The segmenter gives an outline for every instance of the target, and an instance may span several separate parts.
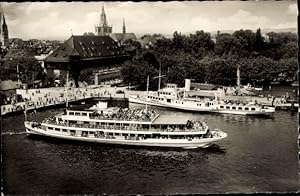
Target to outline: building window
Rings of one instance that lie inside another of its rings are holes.
[[[235,110],[236,108],[237,107],[233,107],[231,108]]]
[[[221,109],[225,108],[223,107],[225,106],[220,106]]]
[[[48,130],[53,130],[53,128],[52,127],[48,127]]]
[[[87,116],[87,113],[82,113],[82,116]]]
[[[238,110],[242,110],[242,107],[238,107]]]
[[[247,107],[245,107],[245,110],[249,110],[249,108]]]
[[[255,111],[255,108],[251,108],[252,111]]]
[[[226,106],[226,109],[230,109],[230,107],[228,106]]]
[[[69,115],[74,115],[74,112],[69,112]]]
[[[60,129],[59,128],[55,128],[55,131],[60,131]]]

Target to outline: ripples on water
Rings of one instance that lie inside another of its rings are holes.
[[[147,194],[203,193],[250,192],[287,191],[294,191],[298,189],[297,137],[297,116],[281,111],[275,113],[274,118],[270,118],[222,114],[209,114],[191,113],[158,108],[162,115],[179,118],[188,115],[190,119],[206,121],[211,128],[220,128],[228,133],[228,138],[206,149],[195,149],[191,150],[177,149],[146,148],[74,142],[25,135],[23,123],[24,115],[18,115],[3,119],[3,129],[2,136],[3,146],[2,151],[4,163],[3,172],[5,193],[85,193],[132,194],[136,193]],[[46,117],[64,111],[55,109],[28,115],[28,118],[40,121]],[[134,104],[129,107],[144,107]]]

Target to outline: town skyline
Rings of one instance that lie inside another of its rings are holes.
[[[104,6],[108,22],[113,28],[113,33],[122,32],[123,18],[125,18],[126,28],[127,32],[132,32],[138,35],[160,33],[164,35],[171,35],[176,31],[182,33],[192,33],[198,30],[202,30],[208,32],[248,29],[254,30],[259,28],[264,29],[297,29],[297,15],[298,13],[296,1],[252,1],[244,2],[238,1],[210,2],[178,2],[175,1],[171,2],[57,2],[53,3],[47,2],[1,3],[1,7],[4,12],[11,38],[32,39],[64,40],[72,35],[81,35],[86,32],[95,32],[94,26],[99,23],[100,15],[102,6]]]

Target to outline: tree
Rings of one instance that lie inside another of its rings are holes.
[[[237,44],[235,41],[236,41],[232,35],[228,33],[224,33],[220,34],[216,37],[215,52],[218,55],[230,55],[236,53],[236,48],[235,48]]]
[[[151,82],[149,86],[149,90],[152,89],[157,89],[157,85],[158,83],[152,79],[153,77],[158,75],[158,73],[156,69],[150,64],[141,56],[141,57],[134,59],[131,61],[126,61],[123,65],[121,69],[121,74],[124,82],[133,85],[139,85],[138,89],[146,90],[147,82],[147,76],[149,75]]]
[[[296,34],[294,33],[286,32],[288,33],[280,33],[269,32],[267,35],[269,40],[266,45],[266,49],[264,52],[264,56],[272,58],[276,60],[278,60],[282,58],[297,57],[298,49],[298,38]]]
[[[196,31],[196,33],[194,34],[190,34],[190,36],[186,39],[187,44],[184,45],[186,45],[185,48],[186,51],[191,51],[192,54],[196,57],[202,58],[210,52],[214,50],[214,47],[215,45],[211,38],[210,34],[205,32],[202,30],[200,31]]]
[[[236,31],[234,32],[232,36],[234,37],[235,41],[234,40],[235,46],[235,54],[241,57],[251,57],[254,50],[255,34],[250,30],[246,30],[240,29],[242,30]]]
[[[7,59],[3,62],[3,73],[1,72],[2,77],[1,78],[2,80],[7,79],[17,80],[18,79],[17,74],[17,65],[19,68],[19,78],[22,82],[27,83],[32,83],[34,79],[35,80],[42,80],[44,79],[43,70],[41,66],[38,62],[34,57],[22,56],[24,57],[19,57]]]
[[[261,34],[261,29],[259,29],[261,28],[257,29],[255,36],[254,49],[254,50],[258,52],[264,49],[265,48],[265,44],[264,39]]]

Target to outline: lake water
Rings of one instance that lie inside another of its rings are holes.
[[[167,115],[171,118],[180,118],[188,116],[192,120],[204,120],[211,128],[218,128],[228,133],[228,138],[208,148],[192,150],[149,148],[107,145],[77,142],[70,142],[46,138],[30,137],[25,134],[23,124],[24,118],[22,114],[4,118],[2,123],[2,165],[3,193],[54,193],[96,193],[119,194],[164,194],[187,193],[242,193],[265,192],[294,192],[299,189],[298,172],[298,155],[297,138],[298,134],[297,115],[286,111],[276,111],[273,118],[247,116],[224,114],[207,114],[183,112],[175,110],[158,108],[162,115]],[[39,121],[48,116],[62,111],[62,109],[55,109],[39,112],[28,117]],[[130,107],[143,107],[143,106],[130,103]]]

